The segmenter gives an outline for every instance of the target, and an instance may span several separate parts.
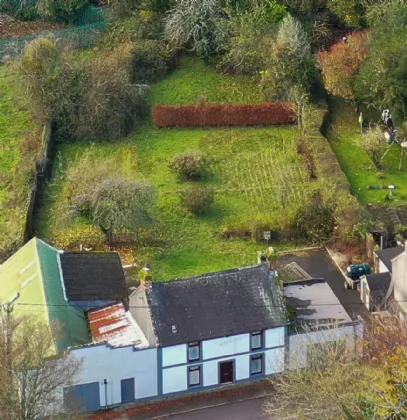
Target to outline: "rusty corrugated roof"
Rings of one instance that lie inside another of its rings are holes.
[[[116,347],[129,345],[133,345],[139,348],[148,346],[147,340],[130,313],[125,311],[123,304],[119,303],[105,308],[93,310],[88,313],[89,321],[93,342],[98,343],[107,343]]]

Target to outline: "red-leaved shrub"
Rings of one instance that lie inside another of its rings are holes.
[[[221,104],[199,105],[166,106],[158,105],[153,107],[153,121],[158,128],[178,126],[183,127],[228,126],[244,126],[267,125],[283,125],[294,124],[296,117],[293,108],[293,104],[284,102],[275,102],[273,103],[239,105],[219,105]]]

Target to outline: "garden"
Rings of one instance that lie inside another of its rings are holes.
[[[136,247],[131,254],[139,266],[148,263],[153,267],[155,279],[165,279],[255,263],[260,245],[251,239],[254,226],[278,229],[288,223],[293,214],[306,203],[317,188],[312,186],[306,166],[296,150],[297,130],[296,126],[228,128],[180,128],[158,129],[148,119],[133,134],[114,142],[80,142],[61,145],[57,156],[53,181],[47,188],[37,221],[37,234],[60,245],[83,242],[98,243],[98,236],[103,241],[100,231],[87,217],[66,217],[69,206],[67,177],[79,164],[86,172],[99,162],[109,162],[110,171],[119,173],[126,179],[147,181],[155,188],[157,197],[154,212],[156,222],[146,238],[142,238],[143,246]],[[247,77],[237,78],[219,75],[212,67],[193,57],[184,57],[176,70],[162,81],[152,85],[149,95],[150,103],[171,104],[195,103],[203,95],[209,102],[222,103],[260,102],[261,97],[255,84]],[[189,151],[201,152],[207,161],[205,168],[206,174],[199,181],[183,181],[169,168],[174,157]],[[196,216],[185,210],[180,203],[179,193],[194,184],[210,187],[214,190],[214,204],[204,214]],[[285,247],[293,246],[286,242]]]

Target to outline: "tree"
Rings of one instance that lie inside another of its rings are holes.
[[[295,86],[300,87],[308,93],[315,74],[314,62],[311,53],[311,47],[307,36],[300,22],[290,15],[287,15],[281,23],[276,38],[275,43],[271,45],[267,58],[266,69],[262,74],[261,84],[265,95],[269,100],[278,99],[276,100],[286,99],[290,87]]]
[[[355,99],[355,93],[353,87],[353,83],[355,76],[362,66],[369,54],[370,36],[368,32],[364,31],[350,35],[347,42],[340,42],[336,44],[328,51],[323,51],[318,54],[318,64],[321,69],[324,81],[325,87],[331,94],[349,99]]]
[[[2,305],[6,313],[1,312],[0,323],[0,420],[33,420],[43,415],[45,410],[48,415],[53,415],[52,407],[57,407],[61,403],[59,390],[64,386],[70,386],[80,369],[80,361],[70,359],[65,353],[49,358],[53,345],[53,341],[57,333],[58,326],[50,327],[42,323],[34,317],[13,317],[11,305]],[[73,418],[72,412],[63,417],[68,419]]]
[[[328,0],[328,6],[331,11],[344,23],[351,28],[359,28],[363,25],[364,21],[364,9],[362,5],[360,0]]]
[[[88,214],[93,222],[106,234],[109,243],[111,246],[113,233],[125,230],[133,232],[150,225],[153,219],[150,213],[150,209],[153,204],[155,195],[153,187],[149,184],[141,182],[131,182],[111,175],[106,178],[98,179],[84,188],[79,190],[71,199],[74,208],[79,212]]]
[[[385,143],[383,134],[380,128],[376,126],[375,128],[370,129],[359,138],[356,142],[356,144],[363,148],[368,154],[371,158],[375,166],[380,169],[382,165],[381,162],[381,158],[383,151],[385,147]]]
[[[190,51],[194,51],[198,56],[206,59],[219,50],[222,35],[220,22],[221,18],[221,10],[219,0],[177,0],[174,8],[169,11],[165,21],[165,38],[173,49],[185,48]]]
[[[374,106],[379,109],[388,108],[392,108],[392,114],[404,118],[407,114],[407,75],[407,9],[404,5],[398,4],[394,4],[388,7],[384,18],[378,22],[371,36],[371,46],[369,56],[363,65],[355,80],[355,90],[358,98],[368,101]]]

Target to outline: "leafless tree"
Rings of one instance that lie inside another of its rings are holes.
[[[52,417],[61,406],[61,391],[63,386],[69,386],[80,369],[80,361],[76,361],[64,354],[54,355],[54,342],[57,332],[57,328],[51,328],[34,317],[26,316],[22,317],[12,316],[12,306],[3,304],[0,321],[0,420],[33,420],[45,415]],[[58,418],[75,418],[72,412],[63,416],[58,414]]]

